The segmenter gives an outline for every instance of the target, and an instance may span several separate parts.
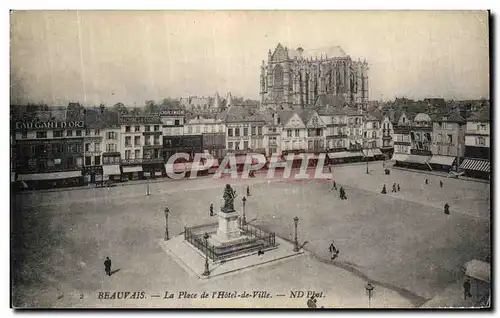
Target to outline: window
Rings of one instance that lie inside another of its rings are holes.
[[[208,126],[204,126],[204,133],[207,133],[208,131]]]
[[[55,130],[57,131],[53,131],[53,136],[54,138],[58,138],[63,137],[63,131],[61,130]]]
[[[477,137],[477,139],[476,144],[481,145],[485,145],[485,138],[483,137]]]
[[[251,129],[251,133],[252,135],[256,135],[256,126],[252,126]]]
[[[258,134],[259,136],[262,135],[262,126],[259,126],[258,129]]]
[[[101,159],[100,161],[101,157],[99,156],[95,156],[94,159],[94,165],[101,165]]]
[[[160,145],[160,136],[156,135],[155,137],[154,135],[154,145]]]
[[[90,156],[85,156],[85,165],[88,166],[92,165],[91,160],[92,162],[92,157]]]
[[[131,150],[126,150],[125,153],[125,159],[127,160],[131,159]]]
[[[145,136],[145,144],[146,146],[150,146],[151,144],[151,140],[150,136]]]
[[[213,131],[214,126],[213,128],[213,126],[209,126],[209,132],[212,133]]]
[[[22,131],[21,136],[22,139],[26,139],[27,137],[27,131]]]
[[[36,134],[36,138],[47,138],[47,132],[45,131],[40,131],[42,132],[37,131]]]
[[[76,152],[81,153],[83,152],[83,144],[78,143],[78,144],[75,145],[76,151]]]
[[[175,120],[174,122],[175,126],[179,126],[180,124],[180,120]]]
[[[140,150],[135,150],[134,153],[135,159],[140,159]]]
[[[66,132],[66,136],[69,137],[73,136],[73,131],[71,130],[67,130]]]
[[[116,139],[116,135],[115,132],[107,132],[107,139]]]
[[[246,127],[244,127],[243,132],[243,136],[248,136],[248,128]]]
[[[93,144],[95,145],[95,152],[101,152],[101,145],[102,144],[98,143]]]
[[[88,152],[90,151],[90,148],[91,144],[90,143],[86,143],[85,146],[85,151]]]
[[[154,125],[154,131],[159,131],[159,125]]]
[[[131,145],[131,136],[126,136],[125,139],[125,145],[126,147],[130,147]]]
[[[287,137],[292,137],[292,130],[291,129],[287,129]]]
[[[239,150],[240,148],[240,143],[239,142],[235,142],[235,150]]]
[[[100,135],[100,129],[95,129],[94,134],[95,135]]]
[[[373,134],[373,138],[377,138],[377,132],[375,131],[373,131],[372,136]]]
[[[367,132],[365,130],[364,134],[364,138],[367,138]]]
[[[238,137],[240,136],[240,128],[235,128],[235,136]]]
[[[201,126],[197,125],[194,127],[196,128],[195,131],[196,133],[200,133],[200,127]]]
[[[248,149],[248,141],[244,141],[244,145],[243,148],[244,146],[244,150]]]
[[[76,130],[76,136],[82,136],[82,131],[80,130]]]
[[[299,129],[295,129],[294,131],[295,135],[295,137],[299,137],[300,131]]]
[[[148,132],[150,132],[150,126],[148,125],[145,126],[145,131]]]
[[[188,134],[192,134],[192,126],[188,126]]]
[[[71,152],[69,153],[75,152],[75,144],[69,143],[71,144],[67,144],[67,152]]]
[[[228,149],[233,149],[233,142],[228,142]]]
[[[140,132],[140,126],[136,125],[134,131],[136,132]]]
[[[134,136],[134,145],[136,146],[140,146],[140,136]]]
[[[233,136],[233,129],[232,128],[228,128],[228,136],[231,137]]]
[[[116,150],[116,144],[107,144],[106,147],[106,152],[115,152]]]
[[[406,122],[406,118],[404,116],[402,119],[403,124],[404,123]]]
[[[126,133],[131,132],[131,126],[126,126],[125,128],[125,132],[128,132]]]
[[[85,135],[88,136],[91,134],[91,130],[90,129],[86,129],[85,131]]]

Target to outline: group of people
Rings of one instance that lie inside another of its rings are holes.
[[[393,183],[392,188],[392,192],[395,193],[400,191],[401,189],[399,184]],[[383,194],[387,194],[386,186],[384,183],[383,188],[381,192]]]
[[[339,192],[341,201],[342,200],[347,200],[347,198],[344,188],[341,185]],[[337,190],[337,186],[335,181],[333,181],[333,185],[332,190]]]
[[[444,205],[444,214],[449,215],[450,213],[449,209],[450,207],[448,203],[446,202]],[[444,183],[443,182],[441,179],[439,182],[440,188],[443,188]],[[429,181],[426,177],[425,182],[426,183],[424,184],[429,185]]]

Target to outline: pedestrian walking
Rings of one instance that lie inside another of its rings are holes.
[[[246,191],[247,193],[247,197],[250,196],[250,189],[248,185]]]
[[[444,213],[448,215],[449,213],[450,215],[449,208],[449,204],[447,203],[445,203],[444,208]]]
[[[400,186],[401,185],[397,184],[397,189],[398,193],[400,190]]]
[[[425,184],[428,185],[428,179],[426,177],[425,182]]]
[[[329,247],[329,251],[331,254],[331,260],[333,260],[338,257],[339,251],[336,247],[335,248],[334,242],[333,240]]]
[[[381,192],[382,194],[386,194],[387,193],[386,190],[386,186],[384,183],[383,188]]]
[[[393,183],[392,190],[393,193],[397,192],[396,191],[396,183]]]
[[[210,212],[210,216],[214,216],[213,209],[213,204],[210,204],[210,209],[209,207]]]
[[[470,278],[468,278],[464,281],[463,285],[464,291],[464,301],[465,299],[466,301],[467,297],[472,297],[471,290]]]
[[[105,269],[105,273],[109,276],[111,276],[111,261],[108,256],[107,258],[106,256],[106,260],[104,262]]]
[[[440,179],[440,187],[442,188],[443,187],[443,183]]]
[[[342,187],[341,186],[339,191],[340,197],[341,201],[342,200],[346,199],[345,192],[344,188]]]
[[[333,186],[332,190],[337,190],[337,186],[335,181],[333,181]]]

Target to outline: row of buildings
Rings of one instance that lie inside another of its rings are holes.
[[[187,115],[183,109],[164,110],[150,114],[130,115],[120,114],[104,107],[86,108],[78,104],[70,104],[64,109],[53,109],[28,114],[24,112],[12,113],[12,180],[16,180],[34,183],[40,186],[56,186],[60,184],[75,184],[113,179],[118,180],[148,178],[165,176],[167,160],[176,153],[187,153],[191,155],[183,161],[192,162],[196,153],[209,153],[220,161],[228,152],[240,156],[249,153],[261,153],[268,157],[274,154],[280,156],[292,153],[327,153],[330,163],[392,158],[396,164],[435,170],[463,170],[477,177],[489,177],[490,142],[489,107],[485,107],[465,119],[455,112],[432,117],[424,113],[367,111],[334,105],[334,97],[318,101],[315,107],[270,111],[230,105],[222,111]]]

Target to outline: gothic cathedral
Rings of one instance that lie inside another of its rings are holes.
[[[299,106],[304,107],[315,105],[317,99],[322,95],[332,95],[342,99],[346,105],[365,105],[368,101],[368,65],[366,61],[354,61],[337,46],[318,50],[304,50],[300,47],[295,50],[290,50],[279,43],[273,53],[269,49],[267,66],[264,60],[261,65],[260,86],[261,103],[272,108],[291,107]]]

